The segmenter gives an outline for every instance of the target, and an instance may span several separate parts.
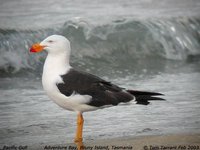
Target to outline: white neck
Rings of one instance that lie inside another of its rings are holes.
[[[48,55],[45,61],[44,67],[43,70],[43,76],[46,75],[44,76],[49,76],[50,78],[50,76],[54,77],[60,75],[65,74],[71,67],[69,63],[69,55],[66,51],[66,53],[57,53],[59,54],[52,53],[48,53]]]

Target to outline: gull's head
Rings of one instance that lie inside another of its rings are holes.
[[[40,43],[33,44],[31,48],[30,47],[30,52],[40,52],[44,50],[45,50],[49,53],[54,53],[56,54],[61,53],[65,53],[67,50],[69,53],[70,49],[70,43],[68,39],[63,36],[59,35],[52,35],[50,36],[45,39]]]

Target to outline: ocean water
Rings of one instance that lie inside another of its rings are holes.
[[[82,1],[56,0],[43,1],[39,0],[31,1],[24,0],[12,1],[2,0],[0,3],[0,148],[4,145],[38,145],[71,143],[74,137],[76,126],[76,113],[64,110],[56,105],[48,98],[43,90],[41,82],[42,67],[47,53],[33,54],[29,54],[29,48],[34,42],[39,42],[51,34],[61,34],[65,36],[70,40],[72,49],[71,62],[73,67],[95,74],[103,78],[128,89],[132,89],[161,92],[165,94],[166,101],[156,101],[147,106],[137,105],[122,105],[92,112],[84,113],[85,120],[84,131],[84,139],[89,141],[91,140],[133,136],[150,135],[157,135],[177,133],[200,133],[200,31],[200,2],[197,0],[137,0],[133,1],[129,0],[118,1],[110,0],[91,1],[87,0]]]

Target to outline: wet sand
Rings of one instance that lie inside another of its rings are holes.
[[[118,138],[101,140],[91,141],[86,141],[84,142],[84,146],[85,150],[196,150],[200,149],[200,134],[176,134],[172,135],[168,135],[150,136],[130,137]],[[76,149],[76,145],[71,143],[65,144],[67,145],[61,144],[55,144],[52,143],[52,144],[33,147],[35,146],[27,147],[30,149],[43,149],[48,150],[52,149],[57,150],[61,150],[67,149],[69,150]]]

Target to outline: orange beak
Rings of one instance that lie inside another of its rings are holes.
[[[35,44],[34,43],[30,49],[30,52],[35,52],[33,53],[37,52],[41,52],[44,48],[46,46],[43,46],[38,43]]]

